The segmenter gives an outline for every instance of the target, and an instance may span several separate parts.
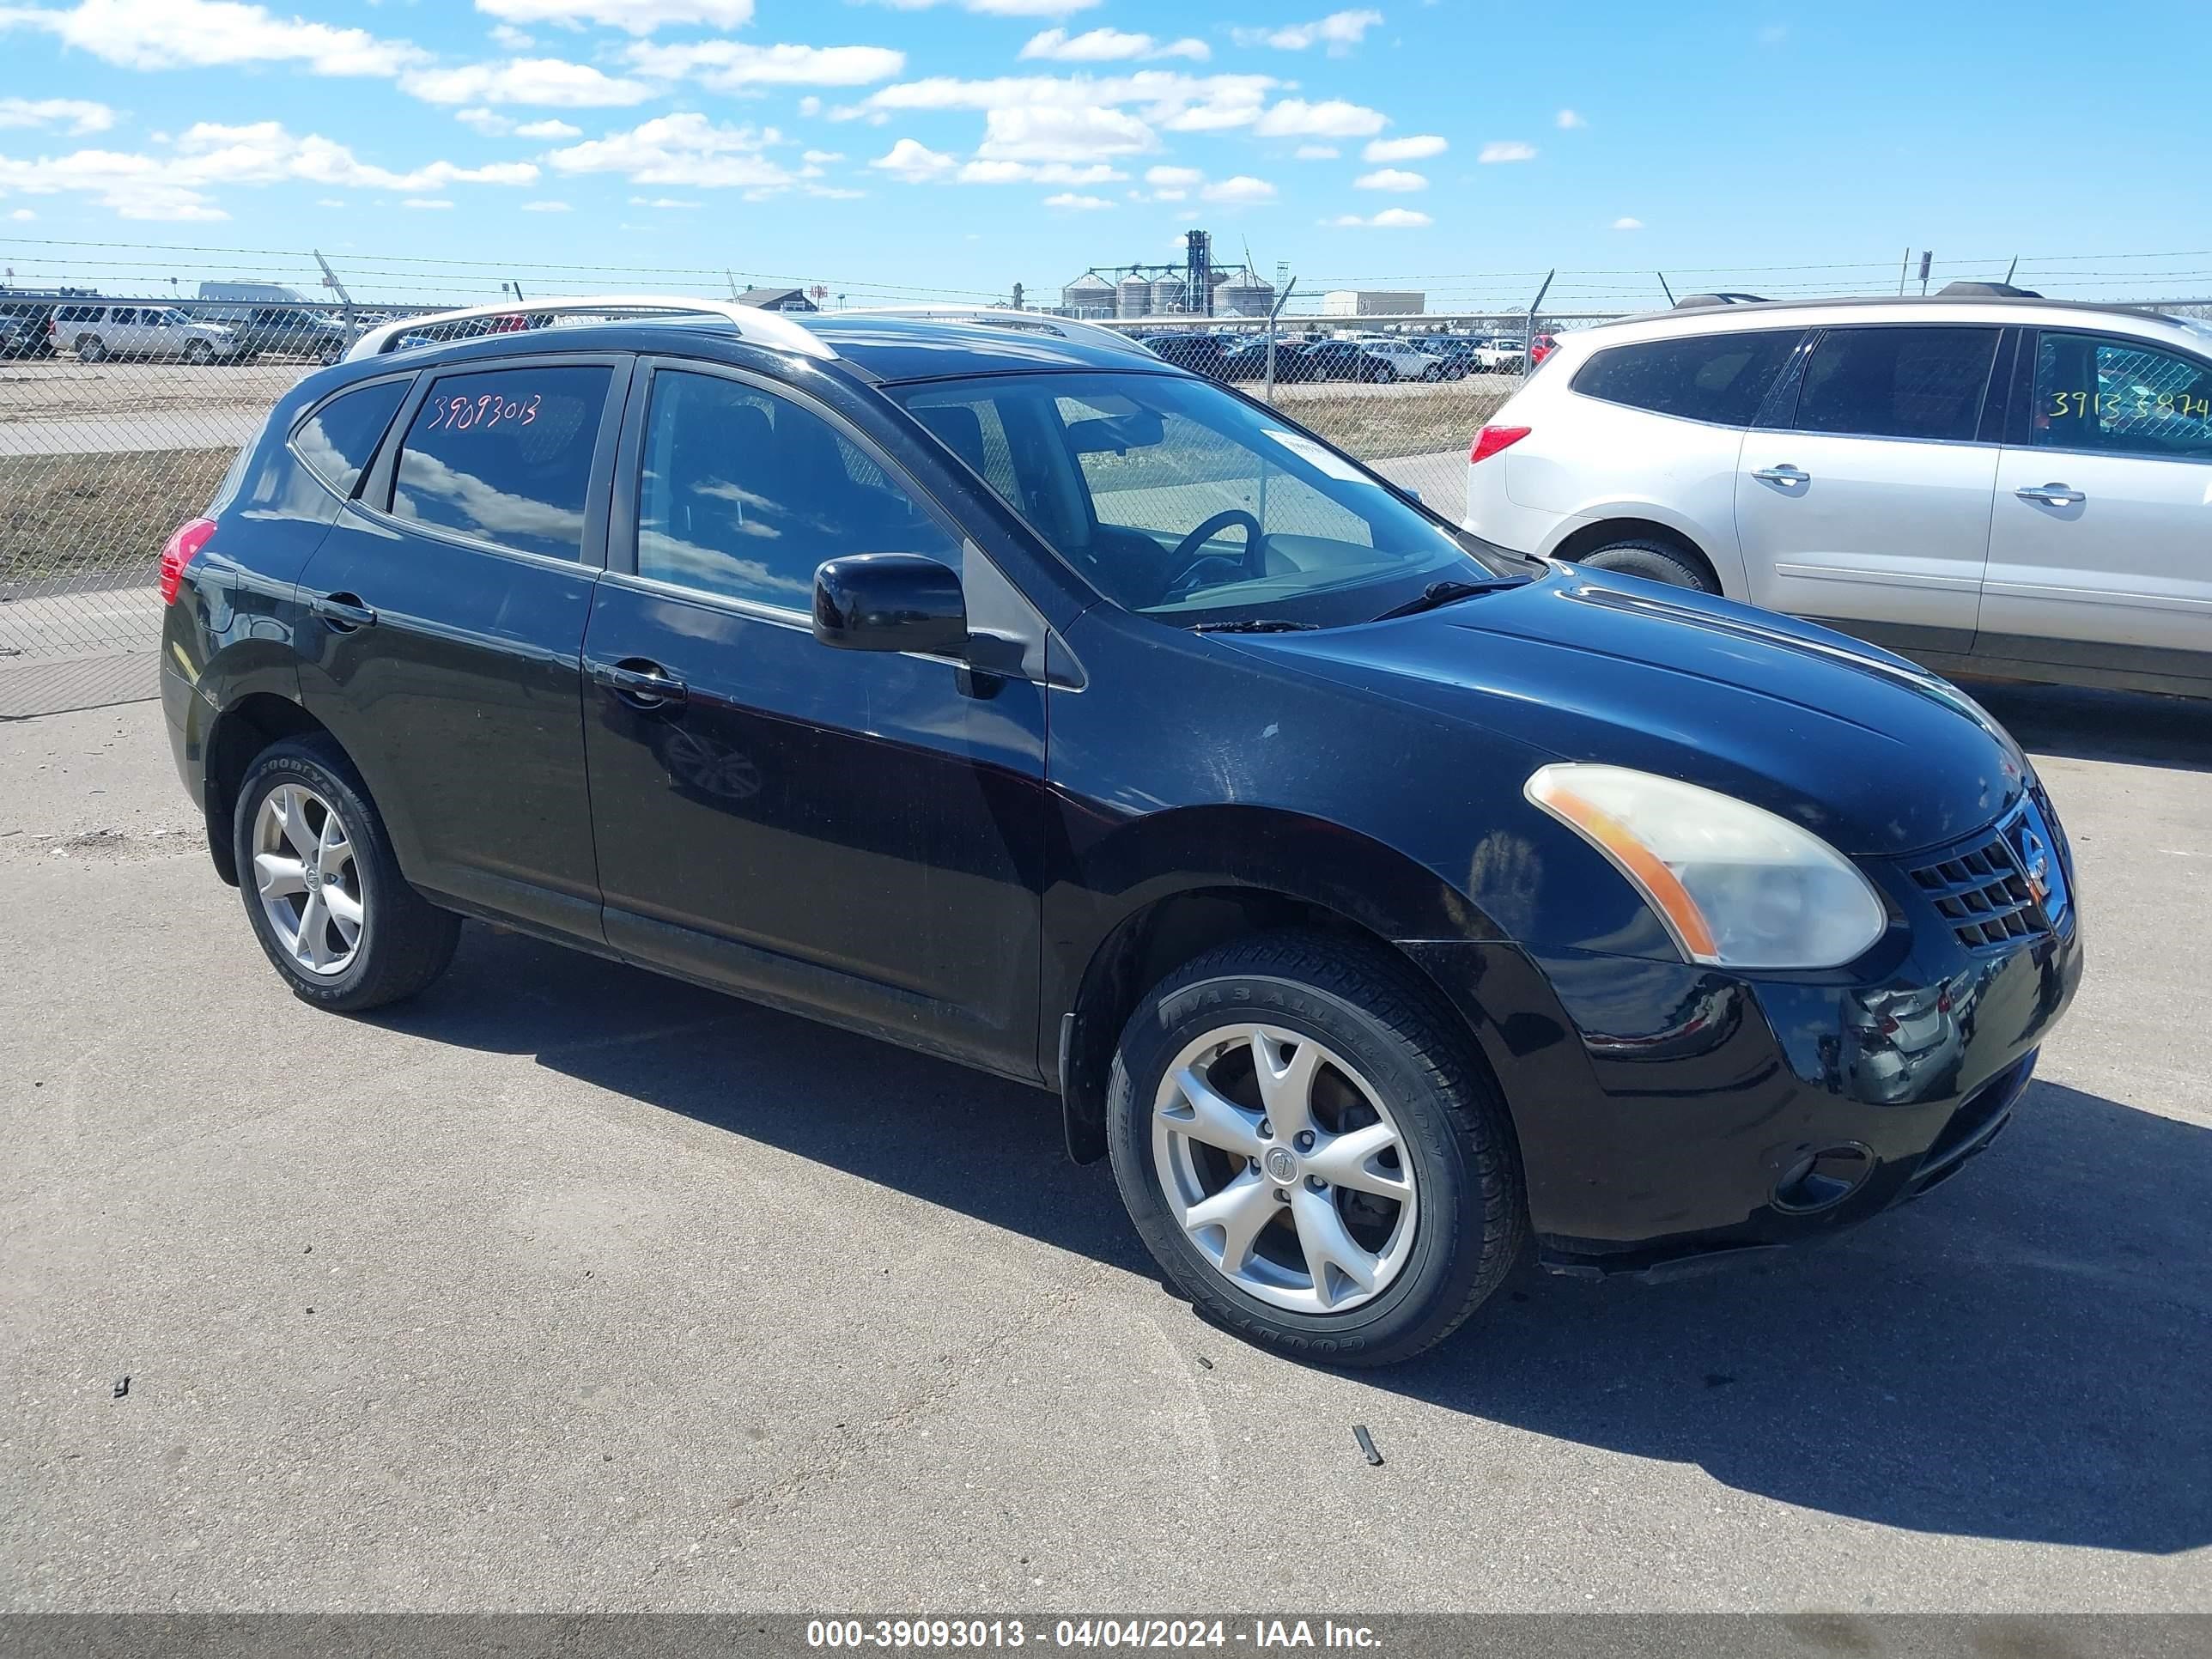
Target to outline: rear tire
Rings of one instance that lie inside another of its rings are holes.
[[[1118,1186],[1138,1231],[1170,1282],[1206,1316],[1251,1342],[1288,1355],[1350,1366],[1393,1364],[1441,1341],[1498,1288],[1521,1254],[1527,1229],[1516,1150],[1504,1106],[1465,1035],[1401,962],[1330,937],[1287,932],[1239,941],[1200,957],[1148,993],[1125,1029],[1111,1068],[1107,1109],[1109,1149]]]
[[[460,919],[428,903],[402,876],[383,823],[356,772],[335,741],[320,737],[283,741],[262,752],[245,775],[234,817],[233,842],[240,888],[255,935],[282,977],[301,1000],[334,1012],[356,1012],[399,1001],[421,991],[444,973],[457,948]]]
[[[1635,538],[1608,543],[1569,562],[1715,595],[1722,591],[1709,568],[1696,556],[1668,544],[1650,538]]]
[[[76,354],[80,360],[88,362],[100,362],[106,357],[107,352],[104,342],[95,336],[88,335],[78,339],[76,343]]]

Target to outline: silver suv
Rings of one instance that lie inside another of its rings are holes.
[[[1923,300],[1759,303],[1687,308],[1575,332],[1478,435],[1471,454],[1466,525],[1508,549],[1651,577],[1825,622],[1948,672],[2212,696],[2212,327],[2144,311],[2020,297],[1965,295]]]
[[[94,362],[111,358],[173,358],[194,364],[232,358],[238,352],[237,335],[228,326],[199,321],[179,308],[160,305],[112,305],[102,303],[67,305],[57,307],[53,328],[57,341],[72,347],[81,362]]]

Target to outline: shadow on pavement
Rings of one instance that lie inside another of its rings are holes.
[[[1822,1512],[1923,1531],[2168,1554],[2212,1543],[2212,1133],[2048,1083],[2035,1085],[2007,1136],[1955,1182],[1844,1238],[1725,1275],[1668,1286],[1582,1285],[1524,1272],[1450,1341],[1410,1365],[1368,1376],[1376,1386],[1497,1423],[1645,1458],[1696,1463],[1725,1485]],[[426,1040],[535,1056],[547,1068],[1120,1267],[1150,1272],[1103,1165],[1077,1169],[1064,1159],[1055,1101],[1042,1092],[526,939],[470,928],[452,975],[422,999],[379,1022]]]
[[[2006,727],[2031,754],[2151,765],[2191,771],[2212,771],[2212,701],[2069,687],[1968,680],[1961,682],[1966,690]]]

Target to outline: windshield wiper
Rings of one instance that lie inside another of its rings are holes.
[[[1194,624],[1190,630],[1194,633],[1258,634],[1311,630],[1318,627],[1316,623],[1279,618],[1252,618],[1224,621],[1206,622]]]
[[[1428,585],[1419,596],[1382,613],[1371,620],[1382,621],[1419,613],[1464,599],[1519,584],[1506,580],[1475,582],[1455,579],[1435,581]]]

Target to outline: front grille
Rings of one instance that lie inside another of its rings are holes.
[[[1960,945],[1977,951],[1996,951],[2049,933],[2050,926],[2042,905],[2021,867],[2002,827],[1982,840],[1911,872],[1911,879],[1951,925]]]

